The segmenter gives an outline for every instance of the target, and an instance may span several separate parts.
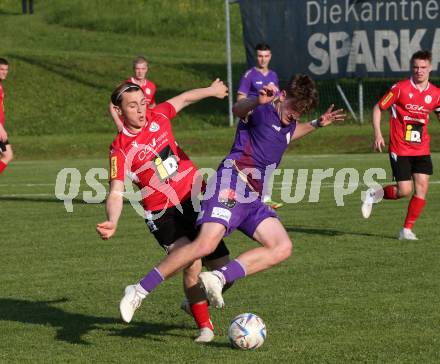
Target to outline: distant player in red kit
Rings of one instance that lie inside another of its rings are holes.
[[[374,150],[381,152],[385,145],[380,126],[382,111],[390,108],[391,113],[390,122],[390,134],[389,155],[393,174],[396,184],[384,186],[384,200],[395,200],[411,195],[414,184],[415,191],[409,203],[407,214],[403,227],[399,235],[399,240],[418,240],[412,230],[415,223],[425,206],[429,183],[429,177],[433,172],[433,168],[430,153],[430,138],[428,131],[429,113],[435,111],[440,121],[440,89],[429,82],[429,76],[432,69],[432,55],[430,51],[417,51],[411,58],[412,75],[409,79],[398,82],[388,91],[374,107],[373,112],[373,124],[375,136]],[[362,212],[364,219],[370,216],[373,204],[378,196],[377,190],[369,189],[362,207]]]
[[[144,94],[147,107],[152,108],[156,105],[155,97],[156,89],[156,85],[151,81],[147,79],[147,75],[149,68],[148,61],[144,56],[139,56],[133,59],[133,76],[127,79],[125,82],[133,83],[139,86],[142,90]],[[116,125],[118,132],[122,131],[123,126],[123,122],[118,114],[115,110],[114,105],[110,102],[109,109],[110,113]]]
[[[9,67],[8,61],[4,58],[0,58],[0,174],[3,172],[9,163],[13,158],[13,152],[8,140],[8,135],[4,127],[5,122],[4,105],[4,98],[5,96],[3,86],[3,82],[6,78],[8,73]]]

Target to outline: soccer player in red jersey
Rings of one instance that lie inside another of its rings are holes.
[[[4,98],[5,96],[3,86],[3,82],[6,78],[8,73],[9,67],[8,61],[4,58],[0,58],[0,175],[3,172],[9,163],[13,158],[13,152],[8,140],[8,135],[4,127],[5,122],[4,109]]]
[[[432,56],[430,51],[417,51],[411,58],[412,73],[410,78],[396,83],[380,100],[373,108],[373,124],[375,136],[373,150],[381,152],[385,145],[380,126],[382,111],[391,108],[389,155],[393,174],[396,184],[387,185],[383,189],[383,198],[387,200],[396,200],[411,195],[414,184],[415,191],[411,198],[403,227],[399,235],[399,240],[418,240],[412,230],[415,223],[425,206],[429,183],[429,177],[433,172],[433,168],[430,153],[430,138],[428,131],[429,113],[435,111],[440,121],[440,89],[429,82],[429,76],[432,69]],[[378,196],[378,192],[373,189],[368,189],[362,208],[362,214],[366,219],[370,216],[373,204]]]
[[[127,79],[125,82],[130,82],[140,86],[144,94],[146,102],[146,106],[152,108],[156,105],[155,98],[156,89],[156,85],[151,81],[146,78],[148,71],[148,62],[146,58],[142,56],[139,56],[133,59],[133,76]],[[123,123],[120,117],[115,109],[113,104],[111,102],[109,106],[110,113],[114,121],[119,133],[123,127]]]
[[[145,107],[146,101],[143,91],[138,85],[131,83],[124,83],[113,92],[111,99],[112,103],[124,122],[123,129],[117,136],[111,146],[110,157],[110,192],[106,203],[107,221],[97,224],[97,230],[101,237],[106,240],[112,237],[115,233],[123,205],[124,182],[125,178],[129,179],[141,189],[146,224],[161,246],[168,252],[193,240],[197,235],[196,221],[198,214],[192,205],[191,192],[194,181],[199,176],[196,167],[175,141],[172,131],[171,121],[180,110],[193,103],[208,97],[224,98],[227,94],[227,89],[223,82],[216,80],[209,87],[187,91],[151,109]],[[205,294],[197,282],[202,264],[200,259],[188,265],[184,272],[184,282],[185,294],[190,304],[191,311],[200,330],[200,336],[196,338],[196,342],[207,342],[212,340],[214,335]],[[217,250],[204,258],[205,265],[210,269],[221,266],[229,261],[229,252],[223,241]],[[128,303],[122,300],[120,305],[131,304],[139,306],[142,299],[150,289],[147,282],[144,278],[137,285],[127,286],[125,294],[133,292],[133,299]],[[122,320],[130,322],[133,315],[124,314],[125,310],[121,309]]]

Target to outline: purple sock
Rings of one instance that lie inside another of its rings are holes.
[[[150,292],[154,290],[160,283],[164,281],[163,277],[156,267],[155,267],[138,283],[148,292]]]
[[[236,260],[231,260],[228,264],[218,269],[218,271],[222,273],[225,278],[226,283],[232,282],[245,276],[246,276],[246,272],[243,266],[239,261],[235,259]]]

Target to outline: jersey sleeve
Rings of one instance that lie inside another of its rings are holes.
[[[385,110],[389,108],[391,105],[395,103],[400,94],[400,89],[399,84],[396,84],[391,87],[391,89],[379,100],[378,104],[381,110]]]
[[[273,72],[274,74],[274,79],[275,85],[279,90],[279,79],[277,74],[274,70]]]
[[[164,102],[157,105],[152,110],[152,112],[159,114],[161,114],[170,120],[176,117],[177,114],[175,109],[171,103],[167,102]]]
[[[125,156],[119,149],[115,149],[113,148],[110,152],[109,158],[110,166],[110,181],[117,180],[124,181],[125,175],[124,167],[125,161]]]
[[[241,94],[243,94],[247,96],[250,90],[251,85],[250,72],[251,71],[247,71],[242,77],[240,81],[239,87],[237,92]]]

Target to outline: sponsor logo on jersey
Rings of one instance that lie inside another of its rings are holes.
[[[421,125],[407,124],[406,126],[405,139],[406,142],[415,143],[421,143],[422,141],[422,130],[423,126]]]
[[[429,104],[430,102],[431,104],[432,98],[430,95],[426,95],[424,101],[425,99],[425,103]]]
[[[426,120],[424,119],[417,118],[408,116],[404,116],[403,120],[406,121],[412,121],[424,124],[426,123]]]
[[[405,107],[405,109],[412,111],[423,111],[424,107],[420,105],[410,104],[406,104]]]
[[[150,88],[146,88],[145,92],[148,96],[149,94],[150,96],[151,92]]]
[[[381,103],[381,106],[384,107],[389,101],[393,96],[394,95],[393,92],[389,92],[387,96],[385,97]]]
[[[211,217],[221,219],[229,223],[231,216],[231,211],[228,210],[223,208],[218,207],[214,207],[212,212]]]
[[[134,141],[131,143],[132,147],[137,148],[138,148],[138,145],[136,141]]]
[[[153,121],[150,126],[149,129],[149,131],[153,132],[157,132],[160,128],[160,127],[157,123]]]
[[[234,207],[236,204],[236,194],[234,190],[230,189],[225,189],[219,192],[219,202],[223,204],[225,206],[230,209]]]
[[[258,86],[259,85],[263,84],[263,81],[257,81],[255,82]]]
[[[111,159],[111,179],[113,179],[117,177],[118,168],[117,165],[117,156],[112,156]]]

